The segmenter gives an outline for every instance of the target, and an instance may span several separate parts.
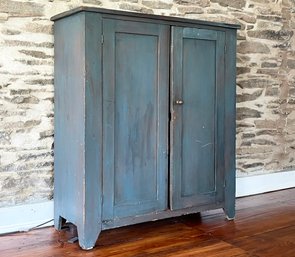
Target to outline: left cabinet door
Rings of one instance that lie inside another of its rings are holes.
[[[168,121],[169,63],[169,26],[140,22],[103,19],[103,35],[104,39],[103,48],[103,215],[102,219],[105,222],[127,217],[163,210],[167,208],[168,142]]]

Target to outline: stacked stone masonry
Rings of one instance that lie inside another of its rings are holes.
[[[295,163],[295,0],[164,0],[160,1],[148,0],[7,0],[0,0],[0,176],[0,207],[48,200],[53,197],[53,133],[54,103],[53,70],[54,57],[53,42],[53,24],[50,20],[51,16],[78,6],[83,5],[125,10],[138,12],[240,24],[242,29],[238,32],[237,77],[237,167],[239,176],[251,174],[274,172],[294,169]]]

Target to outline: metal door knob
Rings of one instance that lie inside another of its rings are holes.
[[[184,104],[183,103],[183,100],[177,100],[176,99],[175,104],[180,105]]]

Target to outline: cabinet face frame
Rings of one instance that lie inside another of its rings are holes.
[[[236,110],[235,106],[236,76],[236,31],[240,26],[227,24],[152,15],[85,7],[80,7],[52,18],[55,22],[54,30],[55,38],[55,137],[55,178],[54,183],[55,227],[59,230],[65,219],[77,225],[80,245],[83,249],[92,249],[101,230],[158,219],[171,217],[213,209],[223,208],[228,218],[233,218],[235,214],[235,124]],[[122,218],[104,222],[102,218],[103,188],[103,140],[102,125],[103,121],[102,98],[103,93],[102,82],[102,46],[103,42],[102,23],[103,19],[109,19],[158,24],[173,26],[212,30],[224,32],[226,49],[225,53],[224,90],[224,120],[225,124],[224,137],[224,201],[217,203],[176,210],[167,210],[131,217]],[[77,112],[69,111],[77,108]]]

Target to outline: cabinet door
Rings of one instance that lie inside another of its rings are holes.
[[[166,209],[168,197],[167,191],[168,163],[168,119],[167,115],[169,108],[168,98],[169,88],[169,26],[129,21],[105,19],[103,25],[104,42],[103,47],[103,179],[103,221],[144,214]]]
[[[172,27],[172,63],[171,72],[172,76],[171,85],[171,112],[172,116],[170,130],[171,128],[171,188],[171,205],[172,209],[176,209],[196,206],[211,205],[222,202],[223,198],[224,150],[223,152],[224,138],[224,61],[225,37],[224,32],[204,29]]]

